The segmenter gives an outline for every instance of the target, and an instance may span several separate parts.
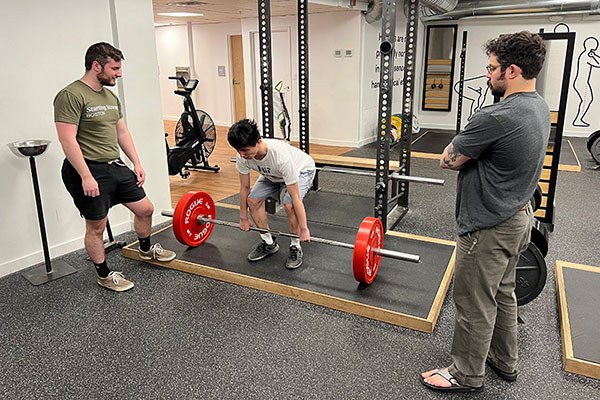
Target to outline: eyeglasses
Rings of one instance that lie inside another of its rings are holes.
[[[489,64],[485,66],[486,71],[490,74],[491,74],[498,68],[502,66],[500,65],[494,66],[490,64]]]

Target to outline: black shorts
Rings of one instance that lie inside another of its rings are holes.
[[[110,208],[114,205],[139,201],[146,197],[144,189],[137,186],[137,175],[120,160],[116,160],[111,162],[104,162],[86,161],[92,175],[97,182],[99,187],[100,194],[96,197],[84,196],[81,177],[74,167],[65,158],[62,168],[62,175],[63,183],[73,199],[75,205],[85,219],[92,220],[100,220],[106,217]]]

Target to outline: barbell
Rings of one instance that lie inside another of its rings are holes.
[[[345,248],[353,250],[353,273],[356,280],[367,285],[372,283],[378,271],[382,257],[386,257],[416,263],[420,262],[420,256],[412,254],[383,249],[384,233],[382,223],[378,218],[366,217],[360,224],[354,244],[310,236],[310,241]],[[172,229],[177,240],[183,244],[194,247],[201,245],[209,238],[215,225],[240,228],[240,224],[216,219],[216,209],[213,199],[208,193],[198,191],[186,193],[179,201],[174,210],[162,210],[161,215],[173,218]],[[293,238],[299,238],[296,234],[255,227],[251,227],[250,230]]]

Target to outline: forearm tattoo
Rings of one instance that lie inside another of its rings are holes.
[[[451,142],[448,147],[448,158],[444,157],[443,161],[446,166],[451,169],[455,167],[454,163],[455,163],[457,159],[461,154],[456,150],[452,144]]]

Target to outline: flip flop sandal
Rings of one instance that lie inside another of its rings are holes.
[[[438,375],[442,377],[452,385],[449,387],[444,387],[436,386],[425,381],[425,379],[420,375],[420,381],[423,385],[432,390],[442,392],[468,393],[472,393],[480,391],[483,389],[483,385],[478,387],[474,387],[460,384],[456,380],[452,375],[444,369],[435,369],[430,376]]]
[[[510,372],[510,373],[502,370],[492,363],[492,362],[489,358],[487,359],[486,360],[486,364],[503,380],[510,382],[516,381],[518,375],[517,371]]]

